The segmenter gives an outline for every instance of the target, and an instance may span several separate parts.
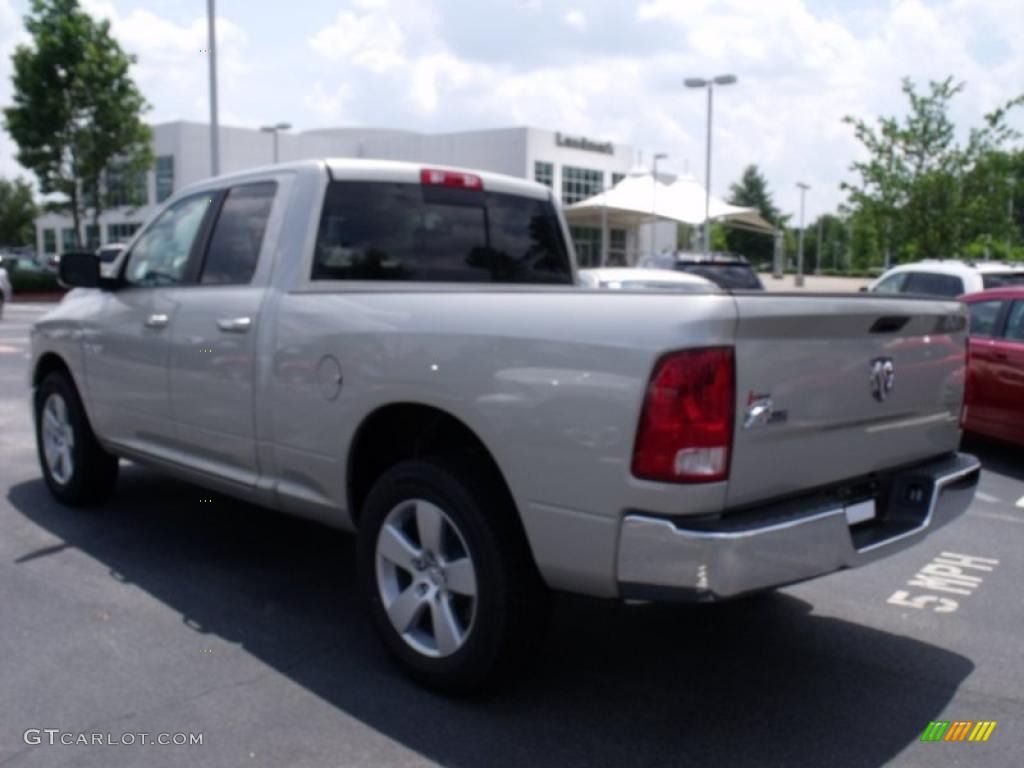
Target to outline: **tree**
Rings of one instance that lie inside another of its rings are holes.
[[[141,120],[141,114],[149,108],[128,72],[136,57],[125,53],[110,33],[109,21],[97,21],[81,9],[77,0],[33,0],[31,11],[25,18],[25,26],[32,39],[32,45],[19,45],[13,56],[13,105],[4,109],[5,126],[18,147],[17,160],[36,175],[42,195],[58,195],[55,207],[72,215],[77,245],[81,246],[81,222],[84,217],[83,191],[88,196],[95,224],[105,204],[101,181],[105,173],[122,169],[126,172],[141,172],[153,164],[150,129]]]
[[[909,114],[901,118],[881,117],[873,125],[848,115],[843,120],[854,127],[854,134],[867,151],[867,158],[850,166],[860,177],[855,183],[844,182],[841,187],[849,193],[849,203],[858,212],[861,225],[865,216],[873,218],[872,227],[879,235],[883,251],[901,261],[933,256],[957,255],[976,235],[978,228],[992,225],[983,213],[992,208],[994,184],[978,175],[987,158],[1017,136],[1006,124],[1007,112],[1024,102],[1023,94],[984,116],[983,125],[970,130],[967,143],[962,146],[955,139],[955,126],[948,114],[950,103],[966,86],[950,77],[940,82],[930,81],[926,95],[919,94],[912,81],[905,78],[901,87],[909,102]]]
[[[31,186],[29,182],[19,177],[13,181],[0,178],[0,246],[22,246],[34,244],[35,240],[34,221],[38,213]]]
[[[784,225],[788,217],[782,215],[773,203],[766,179],[755,165],[749,165],[744,171],[739,181],[732,184],[730,188],[730,202],[735,205],[756,208],[764,219],[776,226]],[[728,250],[746,256],[754,265],[772,261],[774,250],[774,238],[769,235],[730,227],[725,230],[725,238]]]

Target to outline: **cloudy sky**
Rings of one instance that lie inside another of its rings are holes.
[[[682,77],[734,72],[740,82],[716,93],[713,191],[722,195],[748,162],[761,165],[783,210],[798,209],[797,180],[809,182],[808,214],[832,209],[843,199],[838,186],[859,150],[841,116],[891,114],[904,108],[898,82],[905,74],[921,82],[953,74],[969,86],[956,103],[955,116],[960,126],[976,125],[987,110],[1024,90],[1024,14],[1019,0],[646,0],[633,3],[601,0],[217,0],[220,115],[223,124],[250,126],[285,119],[299,130],[342,125],[397,127],[430,132],[527,124],[632,144],[648,158],[654,150],[670,155],[661,167],[703,176],[705,104],[702,94],[682,88]],[[82,0],[92,14],[109,18],[121,44],[139,57],[134,76],[151,104],[150,120],[208,120],[205,6],[204,0]],[[0,105],[10,99],[10,52],[25,37],[21,22],[29,0],[0,0]],[[19,172],[10,139],[0,130],[0,175]],[[1012,121],[1024,130],[1020,113]]]

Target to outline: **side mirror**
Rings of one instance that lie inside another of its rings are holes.
[[[72,251],[61,254],[58,265],[58,280],[61,285],[70,288],[78,287],[89,288],[100,287],[100,276],[99,259],[92,252],[78,252]]]

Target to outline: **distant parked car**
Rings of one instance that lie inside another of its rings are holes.
[[[11,299],[12,293],[12,287],[6,269],[0,266],[0,318],[2,318],[5,305]]]
[[[969,308],[968,382],[965,400],[964,429],[994,438],[1024,445],[1024,286],[996,289],[964,296]]]
[[[716,284],[702,277],[661,269],[631,268],[591,268],[579,270],[579,283],[586,287],[629,290],[664,290],[696,293],[721,292]]]
[[[642,257],[636,266],[674,270],[704,277],[725,290],[765,290],[756,272],[745,257],[736,254],[721,252],[714,252],[707,254],[691,252],[676,252]]]
[[[900,265],[892,268],[866,287],[869,292],[887,294],[912,294],[953,297],[1005,286],[1024,285],[1024,265],[990,261],[974,261],[933,259]]]
[[[100,272],[102,277],[115,277],[117,259],[125,249],[126,243],[109,243],[97,249],[96,254],[100,263]]]

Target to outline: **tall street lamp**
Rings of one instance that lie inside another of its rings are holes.
[[[651,255],[653,258],[656,254],[656,229],[658,220],[656,210],[657,172],[658,160],[667,159],[668,155],[664,153],[658,153],[653,156],[652,165],[652,177],[653,181],[652,196],[652,217],[651,240]]]
[[[684,85],[689,88],[707,88],[707,123],[706,156],[706,172],[705,176],[706,192],[703,250],[706,257],[710,252],[710,216],[711,164],[713,90],[715,85],[723,86],[737,83],[737,77],[732,74],[723,74],[710,79],[696,78],[685,78]]]
[[[279,158],[278,136],[280,131],[289,130],[292,126],[288,123],[283,122],[272,125],[261,126],[260,130],[263,132],[268,132],[273,134],[273,163],[277,165]]]
[[[218,176],[220,172],[219,143],[218,105],[217,94],[215,28],[215,0],[207,0],[209,53],[209,85],[210,107],[210,140],[211,162],[211,176]]]
[[[803,287],[804,283],[803,266],[804,250],[803,246],[804,236],[805,193],[811,187],[803,182],[798,182],[797,186],[800,190],[800,226],[798,238],[797,273],[794,283],[796,287]]]

